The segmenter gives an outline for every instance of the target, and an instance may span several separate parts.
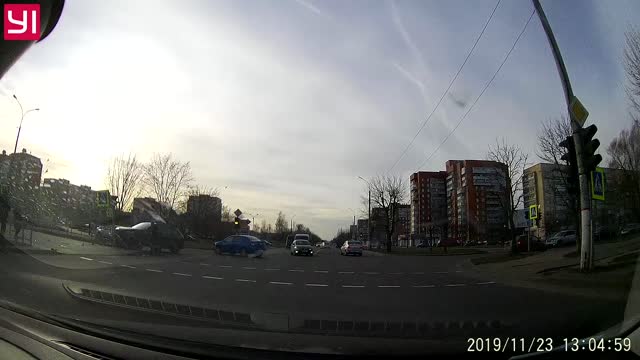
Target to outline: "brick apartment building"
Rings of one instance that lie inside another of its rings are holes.
[[[452,241],[500,241],[505,240],[508,222],[503,205],[508,207],[509,191],[508,174],[506,165],[498,162],[481,160],[448,160],[446,164],[446,192],[447,200],[448,234],[447,238]]]
[[[23,152],[8,154],[3,150],[0,156],[0,184],[5,186],[10,185],[16,185],[23,189],[35,189],[40,186],[43,166],[39,158],[28,153],[26,149],[22,149]]]
[[[410,190],[411,194],[410,211],[410,226],[409,233],[412,235],[408,246],[414,245],[416,240],[423,240],[431,236],[440,240],[442,226],[447,224],[447,212],[446,181],[447,173],[444,171],[430,172],[425,171],[415,173],[410,176]]]

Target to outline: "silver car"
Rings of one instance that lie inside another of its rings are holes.
[[[548,246],[557,247],[568,245],[575,244],[577,240],[577,235],[575,230],[565,230],[554,234],[546,240],[545,244]]]

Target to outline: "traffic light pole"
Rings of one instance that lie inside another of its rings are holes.
[[[581,132],[582,126],[576,120],[572,112],[569,111],[574,95],[566,68],[561,55],[560,50],[539,0],[532,0],[535,8],[552,50],[563,88],[568,111],[571,121],[572,135],[575,147],[579,177],[580,202],[581,216],[581,252],[580,267],[581,271],[590,271],[593,266],[593,245],[591,237],[591,206],[590,191],[587,171],[585,170],[581,137]]]

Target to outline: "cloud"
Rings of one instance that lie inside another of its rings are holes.
[[[325,17],[326,17],[326,14],[308,0],[293,0],[297,3],[314,13],[320,16]]]

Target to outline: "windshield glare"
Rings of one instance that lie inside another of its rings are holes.
[[[462,0],[366,0],[66,1],[56,19],[61,0],[32,0],[4,4],[6,31],[0,45],[0,302],[43,313],[39,320],[59,318],[126,335],[103,334],[115,342],[141,347],[134,334],[144,333],[148,349],[200,358],[191,345],[228,350],[223,356],[244,357],[246,347],[256,359],[284,354],[310,359],[312,353],[389,357],[485,354],[491,358],[551,352],[637,353],[635,326],[603,343],[596,335],[640,316],[638,260],[640,236],[640,1]],[[122,358],[114,349],[75,343],[107,358]],[[74,331],[99,337],[79,326]]]

